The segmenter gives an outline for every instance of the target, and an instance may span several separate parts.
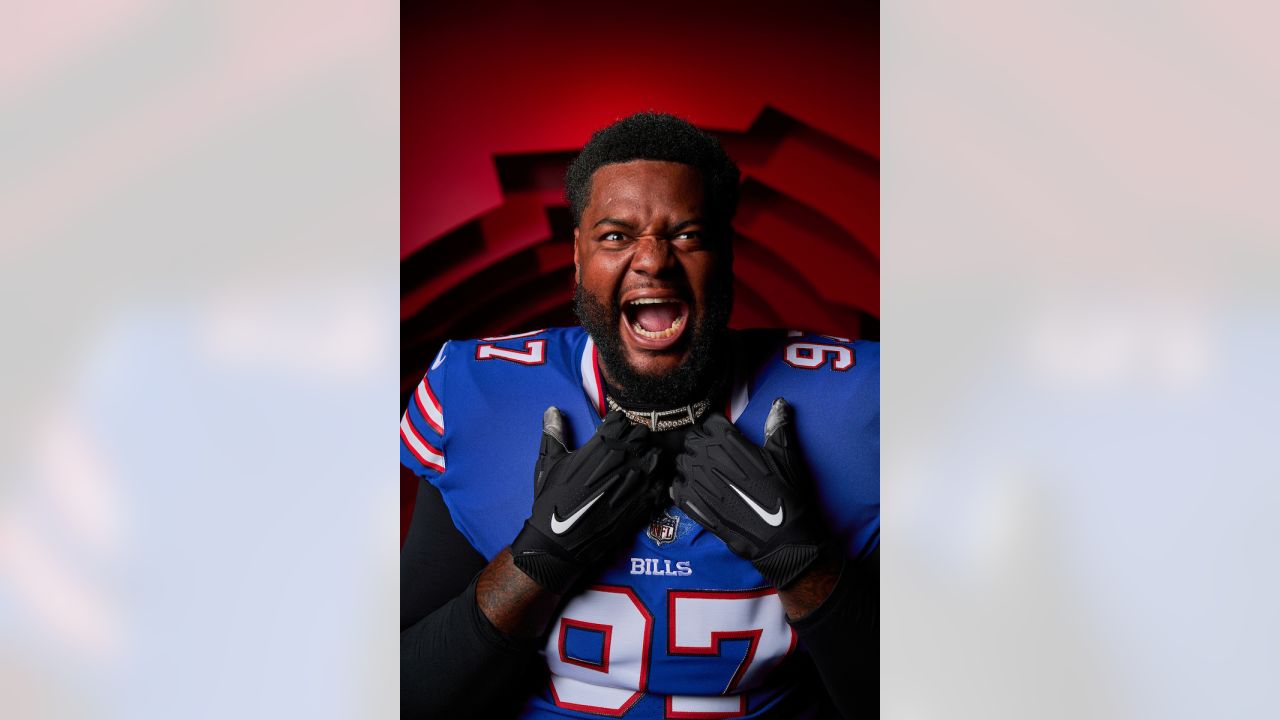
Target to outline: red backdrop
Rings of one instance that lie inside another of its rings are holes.
[[[743,172],[743,192],[735,242],[736,300],[732,326],[786,326],[845,336],[878,337],[879,291],[878,7],[791,3],[790,7],[657,3],[621,8],[568,3],[518,5],[422,3],[402,10],[401,408],[444,339],[495,335],[575,322],[570,309],[572,220],[562,198],[563,169],[593,131],[637,110],[671,111],[718,135]],[[402,529],[407,526],[416,484],[402,473]]]

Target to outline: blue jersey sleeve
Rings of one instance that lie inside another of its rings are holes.
[[[401,460],[439,490],[457,528],[477,550],[490,559],[511,541],[524,523],[532,503],[534,467],[540,445],[543,413],[552,404],[565,414],[573,446],[590,437],[599,419],[579,374],[582,367],[593,368],[594,354],[586,352],[587,339],[583,330],[553,328],[511,335],[449,342],[410,401],[401,430]]]
[[[444,380],[449,343],[445,342],[427,373],[415,389],[400,423],[400,435],[401,463],[419,475],[433,481],[446,471],[444,428],[445,423],[443,398]]]
[[[815,484],[822,512],[853,558],[868,555],[879,543],[879,343],[826,336],[792,333],[779,342],[770,343],[769,358],[756,378],[751,401],[735,424],[754,442],[762,443],[765,416],[774,397],[785,397],[794,409],[798,439]]]

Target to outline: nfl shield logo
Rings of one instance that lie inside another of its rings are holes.
[[[659,545],[671,542],[676,539],[676,533],[679,521],[679,518],[668,514],[664,514],[652,520],[647,531],[647,535]]]

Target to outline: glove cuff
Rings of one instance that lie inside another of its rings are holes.
[[[576,580],[581,570],[578,564],[557,555],[552,545],[546,541],[541,532],[526,521],[525,526],[512,543],[511,548],[513,564],[542,587],[551,592],[562,595],[569,589]]]
[[[765,579],[778,589],[784,589],[793,582],[821,556],[822,548],[817,545],[783,545],[765,555],[753,560],[753,564]]]

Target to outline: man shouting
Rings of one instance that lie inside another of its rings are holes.
[[[869,715],[877,712],[878,556],[878,344],[781,330],[730,331],[734,218],[740,172],[714,138],[673,116],[642,112],[597,132],[568,169],[565,192],[574,216],[575,309],[581,325],[445,344],[401,419],[401,461],[424,479],[402,555],[402,706],[405,717],[477,717],[780,718]]]

